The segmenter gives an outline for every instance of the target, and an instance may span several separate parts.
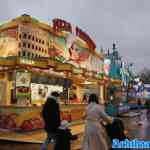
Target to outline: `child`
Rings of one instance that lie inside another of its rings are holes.
[[[55,150],[71,150],[71,142],[69,141],[73,140],[76,140],[77,138],[77,136],[76,135],[72,135],[71,132],[72,131],[68,128],[69,124],[68,121],[64,120],[61,121],[61,126],[59,127],[59,131],[58,144],[56,144]]]
[[[126,132],[125,129],[123,121],[117,118],[115,118],[112,123],[113,124],[108,124],[105,126],[107,134],[111,141],[111,143],[113,139],[117,139],[121,140],[128,139],[128,138],[125,132]]]

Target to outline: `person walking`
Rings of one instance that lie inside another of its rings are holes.
[[[83,141],[83,150],[108,150],[109,148],[109,144],[107,135],[102,123],[103,121],[111,124],[113,122],[113,118],[112,118],[109,116],[104,112],[104,108],[99,104],[97,95],[95,94],[91,94],[89,97],[88,104],[85,115],[85,131]]]
[[[150,120],[150,101],[149,100],[145,101],[147,102],[146,109],[147,109],[146,112],[146,117],[149,122]]]
[[[55,148],[56,147],[59,136],[59,127],[61,123],[60,114],[60,108],[58,102],[59,93],[57,92],[52,92],[50,96],[48,97],[46,102],[43,107],[42,114],[43,119],[45,124],[45,130],[47,134],[47,137],[43,144],[42,143],[41,150],[47,150],[48,148],[48,144],[51,142],[53,142]],[[57,150],[56,148],[53,149]]]

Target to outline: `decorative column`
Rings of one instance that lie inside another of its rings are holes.
[[[4,100],[4,104],[9,105],[11,104],[11,94],[12,84],[12,80],[10,80],[11,77],[10,76],[12,75],[7,72],[5,74],[5,81],[6,79],[5,84],[6,82],[5,89],[6,89],[4,95],[5,95],[4,98],[3,102]]]
[[[100,85],[100,104],[104,104],[105,103],[104,96],[104,85]]]

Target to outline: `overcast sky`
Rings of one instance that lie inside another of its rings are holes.
[[[57,18],[56,17],[64,19],[78,26],[89,34],[90,37],[94,40],[99,50],[102,46],[105,49],[112,48],[112,43],[116,42],[118,50],[125,60],[134,63],[134,69],[138,71],[145,67],[150,68],[150,0],[1,0],[0,9],[0,22],[2,23],[22,14],[26,13],[37,18],[37,19],[48,22],[51,22],[53,18]]]

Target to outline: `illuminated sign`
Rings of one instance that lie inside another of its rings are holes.
[[[83,72],[83,70],[78,68],[73,68],[72,72],[73,70],[73,73],[78,74],[82,74]]]
[[[26,59],[20,59],[20,63],[23,64],[34,65],[36,63],[32,60]]]
[[[93,76],[98,79],[102,79],[102,76],[100,74],[94,73]]]
[[[10,60],[12,59],[0,58],[0,65],[3,66],[11,66],[15,65],[16,62],[15,59]]]
[[[48,67],[47,63],[48,65],[47,61],[41,61],[43,60],[39,61],[35,61],[30,59],[20,58],[20,60],[19,58],[17,62],[20,64],[30,65],[34,67],[44,68],[48,68]]]
[[[111,60],[109,59],[105,59],[104,62],[104,67],[103,65],[104,73],[107,75],[109,75],[110,70]]]
[[[85,73],[84,71],[84,76],[91,77],[93,76],[93,72],[90,72],[86,71]]]
[[[28,99],[26,98],[30,98],[31,94],[30,86],[31,80],[31,74],[29,72],[25,72],[17,71],[16,74],[16,78],[15,82],[16,86],[15,87],[16,97],[20,99],[23,98]]]
[[[55,65],[55,61],[51,60],[48,60],[48,66],[54,67]]]
[[[72,65],[68,64],[59,64],[57,65],[56,66],[56,70],[59,71],[72,71]]]

